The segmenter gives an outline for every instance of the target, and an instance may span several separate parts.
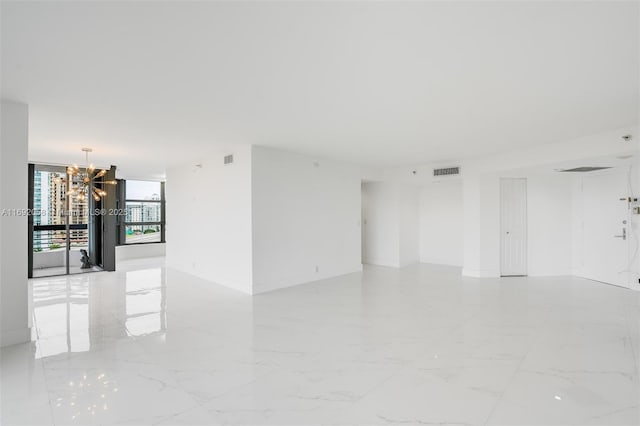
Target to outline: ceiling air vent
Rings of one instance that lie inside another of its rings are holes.
[[[450,176],[459,175],[460,173],[460,167],[448,167],[450,168],[445,168],[433,169],[433,177]]]
[[[224,163],[225,165],[233,163],[233,155],[228,155],[224,156]]]
[[[607,169],[610,169],[611,167],[588,166],[581,166],[583,167],[579,167],[568,169],[564,169],[558,170],[561,172],[589,172]]]

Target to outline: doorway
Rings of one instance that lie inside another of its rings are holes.
[[[526,178],[502,178],[500,181],[500,222],[501,236],[500,240],[501,244],[501,276],[527,276],[527,182]]]
[[[90,215],[90,210],[100,207],[91,197],[83,200],[67,195],[66,181],[66,168],[62,166],[54,166],[29,164],[29,206],[31,214],[29,218],[29,278],[74,274],[101,271],[101,255],[100,232],[93,232],[100,227],[92,226],[99,217]]]
[[[627,172],[618,170],[597,173],[582,178],[582,209],[583,220],[582,251],[583,255],[582,264],[582,277],[623,287],[630,287],[629,246],[628,242],[631,237],[629,230],[630,217]]]

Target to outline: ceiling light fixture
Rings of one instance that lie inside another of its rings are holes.
[[[89,164],[88,154],[93,150],[90,148],[82,148],[82,151],[85,152],[85,162],[86,166],[82,168],[75,164],[66,168],[67,180],[59,176],[55,178],[57,183],[68,182],[66,195],[74,196],[79,201],[85,201],[89,196],[93,197],[95,201],[100,201],[101,198],[107,195],[106,191],[98,185],[115,185],[117,180],[99,180],[108,172],[105,168],[97,172],[93,164]]]

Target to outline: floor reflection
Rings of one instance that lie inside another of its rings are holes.
[[[419,264],[398,270],[369,266],[360,274],[353,274],[250,297],[164,266],[160,259],[119,265],[120,271],[33,281],[35,342],[0,349],[0,424],[401,424],[639,424],[638,333],[640,298],[623,289],[571,277],[468,280],[455,268]]]
[[[70,420],[73,421],[94,417],[98,411],[108,411],[113,394],[118,392],[118,385],[116,381],[112,380],[104,373],[93,375],[84,373],[74,380],[68,381],[68,393],[63,393],[52,402],[56,408],[62,408],[63,406],[71,412]],[[95,397],[99,393],[99,400]]]
[[[38,346],[36,359],[65,353],[89,351],[104,344],[107,340],[164,333],[166,329],[166,279],[164,267],[118,273],[124,276],[123,280],[101,279],[95,276],[90,280],[85,276],[66,276],[44,280],[32,280],[33,290],[33,317]]]

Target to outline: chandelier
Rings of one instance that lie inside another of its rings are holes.
[[[107,172],[106,168],[96,172],[94,165],[89,163],[88,155],[92,152],[92,148],[82,148],[82,151],[85,152],[85,162],[86,166],[82,168],[75,164],[66,168],[67,180],[60,177],[55,177],[56,183],[68,183],[66,195],[75,197],[79,201],[85,201],[89,197],[93,197],[95,201],[100,201],[101,198],[107,195],[107,192],[103,189],[102,185],[115,185],[117,180],[108,180],[106,181],[100,180]]]

